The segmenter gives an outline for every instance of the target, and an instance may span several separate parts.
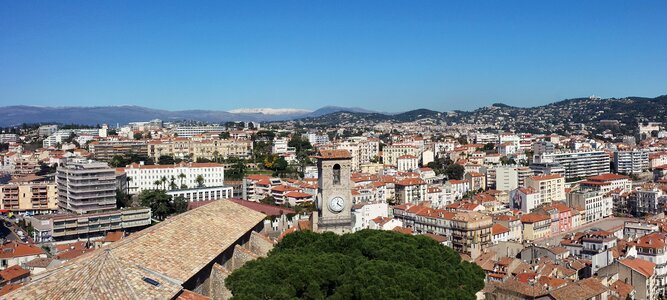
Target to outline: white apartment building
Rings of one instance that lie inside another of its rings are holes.
[[[565,168],[565,178],[569,179],[589,177],[610,172],[610,158],[606,151],[577,151],[575,152],[564,152],[544,153],[540,155],[535,155],[534,160],[537,163],[558,163]]]
[[[523,187],[525,183],[525,179],[533,175],[533,171],[527,167],[507,166],[498,166],[495,170],[495,180],[496,190],[499,190],[508,192],[515,189],[519,187]]]
[[[609,216],[612,214],[613,206],[613,201],[611,196],[608,196],[603,193],[594,191],[573,191],[567,194],[567,202],[570,207],[580,207],[585,209],[585,214],[584,223],[588,223],[596,221]]]
[[[314,145],[325,144],[329,142],[329,138],[327,134],[307,133],[302,135],[304,136],[303,137],[307,139],[311,145]]]
[[[359,171],[362,165],[370,162],[374,159],[379,157],[380,154],[379,149],[380,144],[378,139],[363,137],[351,137],[344,141],[336,143],[333,148],[337,149],[346,150],[350,152],[352,160],[351,163],[351,169],[354,171]]]
[[[59,143],[61,143],[68,138],[73,134],[78,135],[87,135],[96,137],[99,136],[99,129],[62,129],[64,130],[59,130],[50,135],[43,140],[43,148],[47,148],[55,146]]]
[[[633,174],[640,173],[649,169],[649,156],[648,152],[640,150],[636,150],[629,151],[615,151],[614,153],[613,166],[616,173],[629,174]]]
[[[224,165],[215,163],[181,163],[176,165],[150,165],[134,164],[118,169],[125,172],[128,178],[129,194],[137,194],[144,190],[161,189],[171,190],[172,183],[180,189],[182,185],[189,187],[198,187],[197,178],[200,174],[203,178],[203,186],[210,187],[220,186],[224,185]],[[157,185],[155,181],[162,181],[166,180]]]
[[[56,179],[58,199],[58,206],[65,210],[81,214],[98,211],[111,210],[116,209],[116,190],[117,186],[115,170],[109,167],[106,163],[100,162],[78,159],[67,161],[65,165],[57,167]]]
[[[169,196],[175,197],[182,196],[187,202],[207,201],[224,199],[233,198],[233,187],[229,186],[215,186],[213,187],[205,187],[197,188],[181,189],[171,190],[166,192]]]
[[[561,175],[555,174],[550,175],[532,176],[526,179],[526,187],[530,187],[539,193],[541,198],[542,203],[551,203],[557,201],[563,201],[566,199],[565,190],[565,180]]]
[[[418,167],[418,159],[416,156],[410,155],[404,155],[397,158],[397,168],[399,172],[406,172],[416,170]]]
[[[384,218],[388,217],[389,207],[387,203],[361,203],[353,206],[352,211],[353,216],[354,214],[354,220],[353,231],[358,231],[364,229],[370,228],[372,220],[378,217],[382,217]]]
[[[554,143],[547,141],[537,141],[532,144],[532,151],[533,151],[535,155],[548,154],[554,153],[556,151],[556,147]]]
[[[537,191],[532,188],[518,188],[509,192],[511,207],[516,209],[520,209],[524,213],[529,213],[538,206],[542,204],[541,195]]]
[[[289,147],[288,145],[289,141],[287,138],[274,138],[272,146],[272,151],[271,149],[272,154],[282,154],[290,152],[293,153],[297,150],[293,147]]]
[[[180,126],[173,129],[173,133],[174,133],[179,137],[183,137],[190,138],[196,135],[202,134],[208,132],[222,132],[227,129],[223,126]]]

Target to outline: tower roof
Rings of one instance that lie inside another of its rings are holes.
[[[351,153],[347,150],[337,149],[339,150],[320,150],[319,154],[314,158],[323,159],[347,159],[351,158]]]

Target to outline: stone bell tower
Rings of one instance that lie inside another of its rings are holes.
[[[351,183],[351,154],[346,150],[321,150],[317,157],[318,179],[317,212],[313,212],[313,230],[317,232],[331,231],[340,234],[352,232],[353,223],[351,210],[352,206]]]

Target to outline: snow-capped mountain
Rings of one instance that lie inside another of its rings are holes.
[[[274,115],[278,115],[307,114],[312,112],[311,110],[291,108],[240,108],[227,111],[231,113],[242,114],[257,114]]]

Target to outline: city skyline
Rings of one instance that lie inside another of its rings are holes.
[[[229,110],[240,108],[295,108],[312,110],[329,105],[364,108],[378,111],[399,112],[422,107],[440,111],[469,110],[499,102],[520,107],[533,107],[565,99],[595,95],[606,97],[642,96],[653,97],[664,94],[664,90],[667,42],[659,37],[667,22],[660,15],[664,2],[561,2],[554,4],[527,2],[497,3],[462,3],[420,2],[418,6],[407,2],[362,2],[311,3],[295,1],[283,3],[207,3],[192,7],[171,1],[158,7],[134,2],[114,2],[101,5],[82,2],[60,3],[5,3],[0,13],[0,97],[3,105],[64,106],[104,106],[128,104],[168,110],[200,109]]]

